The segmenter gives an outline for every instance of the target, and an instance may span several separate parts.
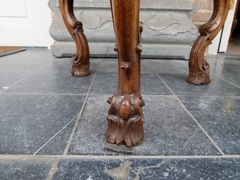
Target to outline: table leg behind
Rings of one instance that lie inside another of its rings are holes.
[[[187,81],[189,83],[198,85],[201,84],[207,84],[211,82],[209,75],[210,73],[210,66],[208,62],[204,59],[204,55],[206,48],[210,45],[212,41],[216,36],[222,28],[224,24],[228,14],[230,4],[230,0],[214,0],[214,8],[212,16],[210,20],[205,24],[199,27],[199,31],[200,35],[195,42],[192,48],[189,60],[189,75]]]
[[[89,59],[90,59],[88,42],[83,31],[82,22],[78,21],[75,16],[74,14],[73,7],[74,0],[59,0],[61,14],[64,22],[69,32],[73,38],[76,44],[76,54],[72,56],[71,65],[72,63],[72,72],[71,70],[72,75],[79,76],[85,76],[90,75],[89,65],[90,65]]]

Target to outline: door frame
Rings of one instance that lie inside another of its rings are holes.
[[[212,42],[212,44],[208,47],[207,54],[213,55],[217,55],[220,51],[220,53],[225,53],[227,50],[230,35],[233,21],[234,15],[236,9],[237,1],[239,0],[235,0],[234,3],[234,5],[232,9],[229,9],[229,12],[223,28],[222,29],[215,38]]]

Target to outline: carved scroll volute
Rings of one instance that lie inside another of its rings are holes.
[[[200,35],[195,42],[192,48],[189,60],[189,75],[187,81],[187,82],[198,85],[201,84],[207,84],[211,82],[209,75],[210,73],[210,66],[208,62],[204,59],[204,55],[206,48],[210,45],[212,41],[217,35],[222,28],[224,24],[228,14],[230,4],[230,0],[214,0],[214,6],[213,13],[209,21],[205,24],[199,27],[199,31]]]
[[[108,123],[108,127],[106,133],[106,138],[107,142],[111,143],[120,144],[124,144],[128,146],[135,146],[141,143],[144,137],[143,123],[144,119],[143,112],[141,108],[145,104],[141,96],[140,87],[140,55],[142,48],[139,43],[140,39],[140,32],[142,32],[142,23],[139,23],[140,0],[110,0],[115,33],[116,35],[116,45],[114,49],[118,52],[118,85],[116,94],[111,98],[109,98],[108,102],[110,106],[107,118]]]
[[[76,46],[76,54],[72,56],[71,65],[72,63],[72,72],[71,70],[72,75],[79,76],[85,76],[90,75],[89,64],[90,66],[89,57],[90,59],[88,42],[83,31],[82,22],[78,21],[75,16],[74,14],[73,7],[74,0],[59,0],[60,8],[63,20],[69,32],[73,38],[75,42]]]

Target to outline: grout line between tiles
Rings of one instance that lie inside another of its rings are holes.
[[[94,76],[90,85],[87,93],[83,104],[79,113],[75,124],[71,134],[69,138],[68,142],[64,151],[64,154],[62,155],[67,155],[68,151],[69,151],[70,145],[72,141],[74,135],[78,124],[82,115],[84,109],[87,101],[90,94],[90,91],[93,85],[94,81],[96,77],[96,75],[102,61],[102,59],[101,59],[95,72]]]
[[[48,93],[3,93],[5,92],[1,93],[1,94],[8,95],[35,95],[52,96],[85,96],[88,94],[62,94],[58,93],[60,94]],[[197,96],[195,95],[202,97],[234,97],[231,95],[211,95],[195,93],[191,93],[193,94],[180,94],[182,95],[193,96]],[[165,94],[167,95],[161,94],[142,94],[142,96],[157,97],[171,97],[175,95],[172,94]],[[113,95],[109,93],[109,94],[90,93],[90,95],[101,96],[108,96],[111,95],[109,96]],[[176,95],[177,97],[177,94]]]
[[[236,73],[232,74],[228,73],[225,73],[221,75],[240,75],[240,73]],[[221,74],[212,72],[210,75],[217,75],[217,76]]]
[[[0,90],[0,94],[12,87],[17,84],[21,82],[26,79],[40,70],[46,67],[47,66],[49,65],[47,64],[41,67],[35,71],[31,73],[25,77],[18,81],[9,86],[8,88],[1,91]]]
[[[65,148],[63,155],[67,155],[68,151],[69,151],[70,145],[71,143],[76,130],[77,126],[79,122],[84,109],[88,98],[90,93],[90,91],[91,89],[96,76],[96,74],[101,62],[103,61],[101,59],[100,61],[97,68],[91,83],[90,85],[87,93],[83,104],[80,111],[75,117],[74,120],[77,116],[77,119],[71,134],[69,138],[68,142]],[[48,176],[46,180],[51,180],[57,169],[58,161],[59,163],[60,157],[58,160],[54,162],[51,168]]]
[[[160,97],[167,97],[168,96],[170,97],[175,96],[170,94],[170,96],[169,94],[165,95],[154,95],[144,94],[140,94],[143,96],[148,96],[152,97],[150,96],[157,97],[155,96]],[[112,94],[108,93],[110,94],[101,94],[95,93],[91,93],[91,95],[98,96],[112,96]]]
[[[79,114],[78,114],[69,122],[61,129],[53,136],[45,143],[32,155],[35,155],[42,149],[54,138],[61,132],[62,132],[62,130],[66,128],[69,124],[77,118]]]
[[[57,170],[57,166],[59,161],[60,161],[60,158],[57,158],[54,162],[52,166],[46,179],[46,180],[50,180],[54,177],[53,176]]]
[[[160,76],[159,74],[154,71],[159,78],[166,86],[173,94],[175,98],[180,104],[183,108],[188,114],[195,122],[203,132],[208,138],[215,147],[220,153],[221,154],[223,155],[221,156],[225,156],[224,152],[221,149],[217,144],[207,132],[201,125],[197,120],[187,108],[181,101],[178,97],[173,91],[167,84]],[[148,65],[152,68],[149,64]]]
[[[174,95],[175,99],[178,101],[183,108],[188,114],[196,123],[208,138],[216,148],[222,155],[222,156],[226,156],[225,155],[221,149],[217,144],[207,132],[201,125],[197,120],[192,114],[181,101],[170,88],[163,80],[160,76],[159,77],[170,90]]]
[[[237,85],[219,76],[215,74],[213,75],[229,83],[230,84],[234,85],[236,87],[240,88],[240,86]]]
[[[184,155],[180,156],[174,156],[154,155],[147,155],[143,156],[139,155],[95,155],[35,155],[37,156],[29,155],[0,155],[0,160],[23,160],[31,159],[29,160],[52,159],[56,159],[56,160],[53,164],[52,166],[53,168],[57,167],[54,165],[55,162],[55,164],[61,159],[95,159],[100,160],[119,159],[228,159],[240,159],[240,155],[231,155],[219,156],[221,155],[216,156],[212,155],[208,156],[188,156]]]
[[[62,94],[58,93],[60,94],[48,93],[3,93],[5,92],[1,93],[1,94],[12,95],[37,95],[52,96],[54,95],[59,96],[86,96],[86,94]]]

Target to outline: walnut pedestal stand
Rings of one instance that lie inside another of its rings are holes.
[[[209,64],[204,58],[205,49],[210,45],[212,41],[217,35],[222,28],[224,24],[227,17],[230,5],[230,0],[214,0],[214,8],[212,16],[209,21],[205,24],[199,27],[199,31],[200,35],[195,42],[192,48],[189,60],[189,75],[187,81],[189,83],[198,85],[203,84],[207,84],[211,82],[209,75],[210,71],[210,66]]]
[[[75,76],[86,76],[90,75],[89,65],[90,65],[89,59],[90,57],[88,42],[83,32],[82,22],[78,21],[75,16],[73,10],[73,4],[74,0],[59,0],[59,3],[62,16],[64,22],[69,32],[73,38],[76,44],[76,54],[72,56],[72,60],[71,61],[72,67],[71,74]]]
[[[140,39],[140,34],[142,31],[142,25],[139,21],[140,0],[111,0],[111,7],[116,38],[116,44],[115,49],[118,53],[118,85],[116,93],[112,98],[109,98],[108,103],[110,104],[109,115],[107,116],[108,126],[106,133],[106,138],[107,142],[111,143],[120,144],[124,144],[128,146],[135,146],[142,142],[144,136],[143,123],[144,119],[143,112],[141,108],[145,104],[142,98],[140,88],[140,55],[142,48],[139,43]]]
[[[135,146],[141,143],[144,138],[144,132],[143,127],[144,117],[142,108],[145,104],[141,96],[140,83],[140,55],[143,47],[139,44],[140,40],[140,36],[144,26],[139,22],[140,0],[110,0],[113,21],[116,38],[116,45],[114,49],[118,54],[118,86],[115,94],[107,101],[110,105],[107,118],[108,126],[106,133],[106,138],[107,142],[120,145],[121,144],[128,146]],[[189,66],[189,75],[187,82],[194,84],[206,84],[211,82],[209,75],[209,64],[204,58],[204,54],[205,50],[221,29],[226,19],[228,13],[230,0],[214,0],[214,9],[213,14],[209,22],[201,26],[199,30],[200,35],[194,44],[190,55]],[[65,25],[75,41],[77,49],[77,54],[72,57],[72,74],[76,76],[85,76],[90,74],[89,67],[89,52],[88,43],[83,31],[82,23],[76,20],[73,10],[73,0],[59,0],[62,15]]]

